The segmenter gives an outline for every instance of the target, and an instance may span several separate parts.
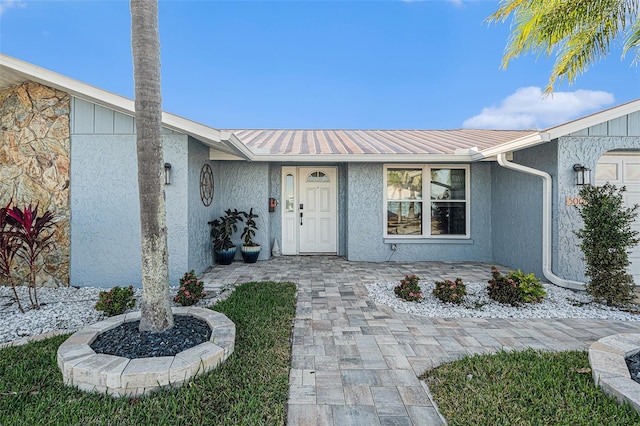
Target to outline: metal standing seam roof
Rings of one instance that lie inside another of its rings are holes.
[[[287,130],[265,129],[231,130],[241,142],[251,150],[269,155],[311,155],[315,154],[328,155],[397,154],[455,154],[456,149],[470,149],[475,147],[480,151],[535,133],[535,130],[477,130],[469,129],[447,130],[311,130],[295,129]]]

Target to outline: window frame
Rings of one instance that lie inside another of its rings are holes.
[[[387,239],[402,239],[411,240],[430,239],[467,240],[471,238],[470,220],[471,168],[469,164],[385,164],[383,168],[383,237]],[[422,234],[418,235],[388,234],[388,202],[401,202],[404,200],[398,200],[388,199],[388,187],[387,185],[389,169],[421,169],[422,173],[422,198],[414,201],[422,202],[422,212],[421,216]],[[465,203],[465,234],[431,234],[431,207],[433,200],[431,198],[431,169],[452,169],[465,170],[465,196],[464,200],[449,200],[453,202]]]

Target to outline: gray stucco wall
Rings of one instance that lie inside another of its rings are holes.
[[[344,256],[348,258],[348,238],[349,234],[348,225],[348,213],[349,209],[348,202],[348,169],[347,164],[343,163],[338,166],[338,245],[338,255]]]
[[[385,240],[383,236],[384,229],[383,178],[384,169],[382,164],[355,163],[347,165],[347,194],[348,198],[347,225],[348,232],[347,251],[349,260],[360,261],[371,261],[402,260],[413,261],[417,260],[432,261],[492,261],[491,220],[491,166],[487,163],[472,164],[470,168],[470,190],[471,194],[470,205],[470,239],[423,239],[418,242],[409,239],[395,238]],[[394,255],[391,250],[391,242],[396,243],[398,247]]]
[[[281,250],[282,246],[281,232],[282,226],[282,205],[279,204],[272,213],[268,213],[268,217],[270,237],[269,255],[274,244],[274,240],[277,240]],[[270,184],[269,191],[269,197],[275,198],[280,204],[282,198],[281,193],[282,175],[281,177],[282,165],[280,164],[271,163],[269,166]]]
[[[622,137],[584,137],[577,136],[560,138],[557,143],[558,147],[558,162],[557,197],[558,211],[557,245],[553,256],[559,260],[556,274],[560,277],[573,280],[584,281],[584,264],[581,251],[577,246],[579,242],[573,231],[580,229],[582,223],[576,206],[567,206],[565,201],[567,197],[577,197],[580,188],[575,185],[575,174],[572,169],[573,164],[580,163],[592,170],[591,177],[593,183],[595,167],[600,157],[606,152],[617,149],[640,149],[640,137],[636,136]]]
[[[270,243],[271,239],[269,221],[268,205],[270,172],[268,162],[218,161],[214,170],[214,177],[216,184],[216,193],[214,197],[212,217],[214,219],[222,215],[225,210],[230,208],[248,212],[253,207],[255,213],[260,216],[256,219],[258,229],[254,241],[261,245],[259,260],[267,260],[270,256]],[[241,244],[240,236],[244,225],[240,224],[238,231],[234,236],[233,241],[237,246]],[[239,248],[236,254],[236,259],[242,259]]]
[[[71,134],[71,206],[72,216],[71,239],[71,285],[106,287],[133,285],[141,286],[140,226],[135,135],[97,134]],[[187,137],[182,134],[163,135],[165,161],[172,164],[172,184],[165,187],[167,215],[170,285],[176,285],[188,266],[188,248],[187,212],[185,201],[187,197]]]
[[[188,148],[188,204],[187,208],[188,212],[188,270],[193,269],[198,275],[212,265],[212,245],[210,235],[210,227],[207,222],[213,219],[214,202],[209,206],[205,206],[201,199],[200,190],[200,176],[201,170],[204,164],[212,164],[209,160],[209,149],[198,141],[189,137]],[[214,200],[216,196],[215,191],[215,181],[214,184]]]
[[[532,272],[542,279],[542,182],[541,178],[505,168],[496,163],[492,163],[492,225],[493,257],[495,262],[515,269],[519,268],[526,272]],[[515,152],[512,162],[548,172],[553,178],[556,174],[557,148],[555,144],[551,143]]]

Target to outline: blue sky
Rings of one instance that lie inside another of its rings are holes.
[[[499,66],[509,31],[509,23],[489,26],[482,21],[498,7],[497,1],[166,1],[160,0],[160,16],[163,104],[165,110],[217,128],[329,128],[364,129],[544,128],[640,97],[640,68],[632,64],[633,54],[621,61],[618,45],[611,56],[589,69],[573,86],[559,85],[553,98],[541,98],[540,90],[546,83],[553,60],[529,56],[513,61],[505,71]],[[0,0],[0,52],[126,97],[133,97],[129,2],[123,1],[54,1]]]

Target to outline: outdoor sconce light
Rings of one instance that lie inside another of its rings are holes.
[[[576,185],[579,186],[590,185],[590,169],[581,164],[574,164],[573,169],[576,174]]]
[[[170,163],[164,163],[164,171],[165,185],[170,185],[170,172],[172,167]]]

